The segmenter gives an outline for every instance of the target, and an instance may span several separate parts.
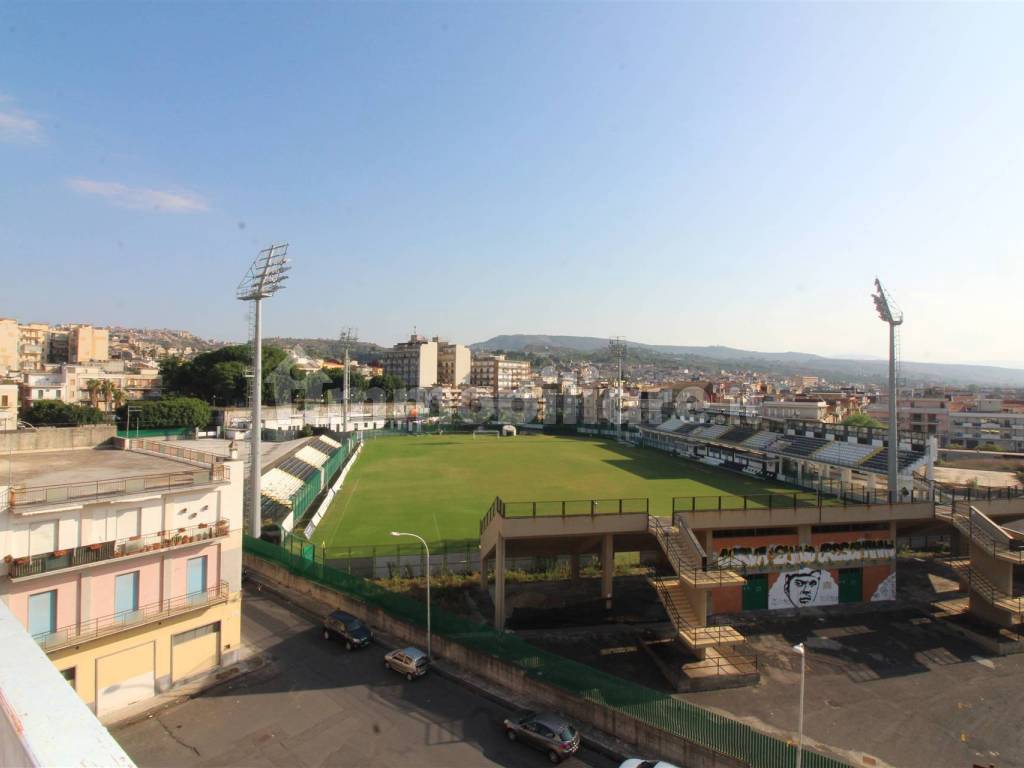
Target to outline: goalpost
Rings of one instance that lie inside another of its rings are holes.
[[[479,437],[487,437],[491,436],[499,438],[502,436],[499,430],[491,430],[477,429],[472,432],[473,439],[477,439]]]

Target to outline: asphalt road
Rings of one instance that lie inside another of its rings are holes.
[[[215,687],[194,698],[111,732],[139,766],[331,766],[506,766],[510,768],[533,768],[549,764],[544,754],[506,739],[500,724],[509,710],[436,674],[410,683],[382,666],[385,649],[376,645],[362,651],[346,652],[338,643],[324,641],[317,624],[272,593],[247,590],[243,604],[243,642],[272,655],[275,661],[260,669]],[[586,748],[562,765],[569,767],[613,768],[612,760]]]

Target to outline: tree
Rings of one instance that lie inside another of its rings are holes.
[[[145,429],[192,428],[196,429],[204,427],[209,423],[211,412],[209,405],[198,398],[180,397],[169,397],[157,400],[138,400],[130,402],[134,413],[138,414],[138,428]],[[120,419],[126,419],[127,407],[121,407],[118,413]]]
[[[379,376],[374,376],[369,381],[367,386],[371,389],[378,389],[384,392],[387,400],[392,400],[396,391],[404,388],[404,381],[398,377],[392,374],[386,374]]]
[[[190,361],[184,361],[179,358],[167,358],[160,363],[164,394],[192,397],[224,405],[241,405],[245,403],[249,380],[244,376],[251,365],[251,351],[249,345],[232,345],[198,355]],[[292,387],[274,386],[280,383],[281,373],[279,369],[288,357],[287,352],[279,347],[269,345],[262,347],[263,404],[276,404],[276,391],[291,392]],[[289,375],[291,370],[285,370],[284,377]]]
[[[29,408],[23,410],[20,419],[34,426],[72,426],[104,423],[108,419],[98,408],[65,403],[59,400],[38,400]]]
[[[864,413],[855,413],[849,415],[841,422],[843,426],[862,427],[867,427],[877,429],[885,427],[881,422]]]
[[[90,406],[94,408],[98,407],[99,394],[104,383],[99,380],[93,379],[89,379],[86,383],[86,388],[89,394]]]

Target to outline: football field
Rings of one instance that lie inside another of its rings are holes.
[[[651,514],[670,515],[673,496],[764,493],[782,490],[778,485],[678,459],[660,451],[623,445],[612,440],[534,435],[501,438],[464,435],[392,436],[368,440],[335,499],[311,540],[332,550],[340,547],[395,544],[391,529],[417,533],[430,542],[479,539],[479,523],[496,495],[507,501],[628,498],[649,497]]]

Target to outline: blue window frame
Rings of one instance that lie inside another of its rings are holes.
[[[29,634],[36,637],[48,635],[56,631],[56,599],[57,595],[55,590],[30,595],[28,601],[28,628]]]
[[[128,619],[138,610],[139,586],[139,570],[116,576],[115,581],[115,612],[120,620]]]
[[[196,596],[200,597],[204,596],[207,588],[207,556],[199,556],[201,557],[190,558],[187,562],[186,594],[189,598]]]

